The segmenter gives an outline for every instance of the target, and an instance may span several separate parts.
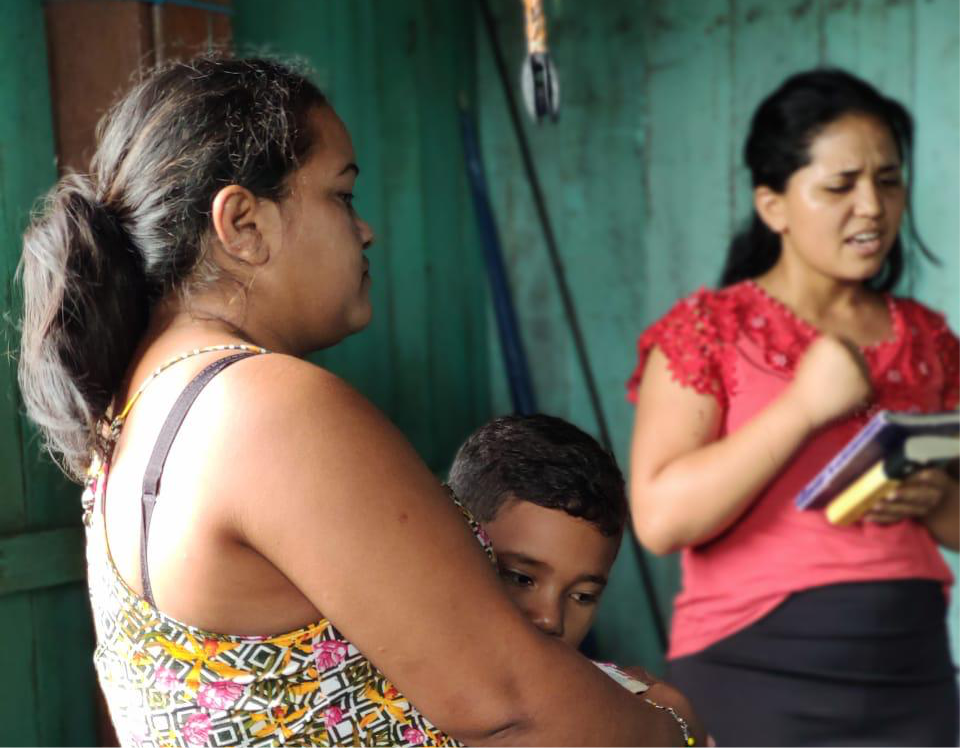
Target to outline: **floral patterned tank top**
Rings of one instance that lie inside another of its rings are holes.
[[[104,495],[109,464],[94,465],[84,494],[89,589],[97,637],[94,663],[121,745],[147,748],[205,746],[461,745],[429,722],[327,619],[296,630],[269,636],[236,636],[202,630],[167,616],[134,591],[122,580],[110,555],[104,524]],[[461,507],[468,523],[493,561],[493,551],[476,521]],[[110,427],[117,434],[132,401]]]

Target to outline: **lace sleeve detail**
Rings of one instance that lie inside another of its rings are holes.
[[[943,377],[942,406],[946,411],[957,408],[960,403],[960,343],[957,336],[948,326],[943,316],[938,315],[934,328],[935,349],[940,359]]]
[[[669,370],[675,381],[700,393],[715,396],[722,407],[726,407],[726,391],[723,381],[721,361],[728,323],[723,319],[725,312],[715,291],[702,290],[680,301],[662,318],[643,333],[637,342],[638,360],[632,376],[627,383],[628,401],[636,402],[637,392],[650,351],[656,346],[667,357]]]

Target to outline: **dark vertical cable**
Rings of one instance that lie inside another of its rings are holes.
[[[503,360],[509,385],[514,413],[529,415],[538,412],[525,351],[523,347],[509,286],[496,225],[489,201],[489,193],[484,173],[474,121],[465,101],[461,101],[460,117],[463,142],[468,174],[484,259],[491,290],[491,295]]]
[[[496,25],[487,0],[477,0],[482,15],[510,117],[520,150],[525,172],[532,194],[565,313],[567,322],[573,336],[580,366],[585,379],[589,396],[596,420],[601,442],[608,450],[613,451],[612,443],[574,305],[539,180],[513,94],[503,54],[496,31]],[[661,648],[665,651],[667,642],[664,620],[643,548],[634,536],[635,550],[642,583],[647,596]]]
[[[584,341],[552,226],[547,210],[542,190],[509,81],[503,56],[496,33],[495,22],[486,0],[479,1],[510,116],[520,149],[525,171],[541,226],[567,321],[573,336],[580,366],[586,381],[588,393],[596,419],[601,442],[610,450],[612,444],[591,366],[588,359]]]

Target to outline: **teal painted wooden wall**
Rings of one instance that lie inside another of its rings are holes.
[[[623,400],[623,383],[633,363],[633,337],[677,297],[715,279],[731,229],[746,215],[748,195],[738,156],[746,119],[759,98],[789,72],[825,61],[846,65],[904,101],[918,117],[916,206],[921,231],[945,263],[939,271],[922,266],[909,279],[907,290],[947,313],[958,328],[958,12],[955,0],[663,0],[593,2],[586,13],[575,0],[547,0],[551,40],[562,78],[563,114],[560,124],[529,129],[620,458],[625,459],[632,413]],[[481,132],[491,187],[541,406],[597,433],[568,335],[484,38],[466,0],[329,0],[325,2],[236,0],[235,35],[241,51],[255,49],[305,56],[353,134],[363,174],[358,186],[358,206],[379,232],[372,259],[375,318],[371,328],[318,358],[361,388],[401,426],[437,473],[442,472],[463,435],[491,413],[510,409],[492,325],[487,324],[486,292],[462,165],[455,102],[461,92],[481,107]],[[0,596],[2,742],[28,744],[86,743],[92,740],[89,655],[92,645],[82,585],[62,584]],[[15,307],[11,281],[29,206],[55,179],[40,0],[12,0],[0,28],[0,304],[6,321]],[[77,494],[38,456],[35,437],[20,417],[10,356],[0,359],[0,483],[0,544],[16,533],[65,528],[65,539],[77,526]],[[622,552],[600,621],[598,643],[609,658],[656,665],[659,657],[629,546]],[[516,0],[494,0],[501,36],[515,71],[521,59],[521,18]],[[667,604],[678,582],[675,561],[656,559],[654,567],[662,601]],[[44,578],[64,582],[73,558]],[[83,653],[72,666],[67,653]]]
[[[371,253],[375,320],[368,330],[316,358],[359,387],[402,428],[436,473],[443,473],[456,446],[487,415],[489,399],[485,295],[471,205],[463,174],[457,104],[460,96],[474,97],[472,15],[440,0],[382,4],[373,1],[291,2],[273,5],[247,0],[235,3],[235,34],[239,48],[302,56],[316,69],[318,81],[351,129],[363,174],[358,184],[358,207],[376,228],[379,241]],[[0,745],[94,744],[92,633],[83,574],[78,487],[66,482],[39,452],[36,435],[21,415],[15,382],[15,362],[10,355],[0,357],[0,483],[4,488],[0,511]],[[10,0],[0,30],[0,302],[6,351],[17,348],[16,318],[18,305],[13,280],[30,207],[56,180],[42,0]]]
[[[644,250],[644,235],[649,222],[644,166],[647,69],[643,63],[645,31],[638,4],[625,2],[592,3],[587,13],[576,2],[546,2],[551,50],[559,70],[562,112],[558,123],[536,126],[524,119],[554,225],[617,455],[623,465],[632,426],[623,388],[634,358],[633,344],[651,283],[666,285]],[[596,436],[598,431],[553,278],[490,52],[490,44],[477,27],[477,64],[482,144],[498,222],[540,409],[570,420]],[[602,657],[657,667],[660,657],[649,606],[642,593],[634,547],[628,538],[623,544],[594,629]],[[512,0],[491,1],[509,68],[518,74],[524,53],[521,6]],[[647,558],[657,582],[662,609],[668,610],[677,575],[672,559]],[[491,341],[491,388],[494,412],[508,412],[510,406],[496,352],[496,341]]]
[[[921,264],[909,275],[902,290],[947,313],[955,330],[960,324],[958,301],[958,160],[960,61],[957,0],[610,0],[585,7],[571,0],[546,0],[550,45],[560,73],[562,110],[559,123],[527,127],[598,377],[618,456],[625,466],[633,410],[623,401],[623,384],[633,366],[635,336],[681,296],[716,280],[731,233],[750,213],[749,181],[739,159],[749,117],[761,98],[792,72],[822,64],[844,65],[905,103],[917,119],[915,206],[921,233],[944,263],[940,269]],[[570,338],[562,318],[545,251],[485,38],[478,33],[478,86],[482,112],[481,131],[494,200],[541,407],[596,432]],[[658,664],[659,656],[629,545],[625,545],[599,617],[597,636],[603,655],[619,661]],[[500,35],[513,70],[518,70],[523,53],[521,15],[515,0],[494,0]],[[679,582],[675,558],[653,559],[660,597],[667,605]],[[495,412],[510,408],[491,339],[491,385]],[[953,595],[951,619],[957,621],[957,594]]]
[[[436,0],[381,2],[374,0],[294,0],[269,4],[254,0],[235,0],[235,44],[240,53],[263,51],[303,57],[316,71],[316,79],[352,133],[361,173],[357,186],[357,208],[376,230],[377,241],[370,253],[374,318],[369,328],[316,359],[361,389],[399,425],[434,471],[441,475],[462,439],[487,416],[489,399],[485,291],[473,212],[464,173],[458,114],[458,97],[474,98],[473,17],[465,4]]]
[[[82,571],[79,488],[66,482],[37,448],[36,435],[23,418],[15,386],[15,362],[11,354],[0,357],[0,501],[0,699],[0,742],[7,745],[82,745],[94,742],[92,628]],[[51,186],[56,179],[42,8],[38,0],[11,0],[5,4],[0,33],[0,291],[4,351],[16,350],[17,340],[15,325],[17,302],[13,279],[20,252],[20,237],[35,199]]]

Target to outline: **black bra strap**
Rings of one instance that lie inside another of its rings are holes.
[[[190,408],[204,387],[220,372],[235,362],[256,354],[251,352],[243,352],[222,358],[204,368],[185,388],[173,406],[162,427],[145,471],[141,500],[142,515],[140,541],[141,580],[143,589],[143,596],[151,605],[155,607],[148,569],[147,544],[151,520],[159,490],[161,478],[165,463],[174,440]]]

